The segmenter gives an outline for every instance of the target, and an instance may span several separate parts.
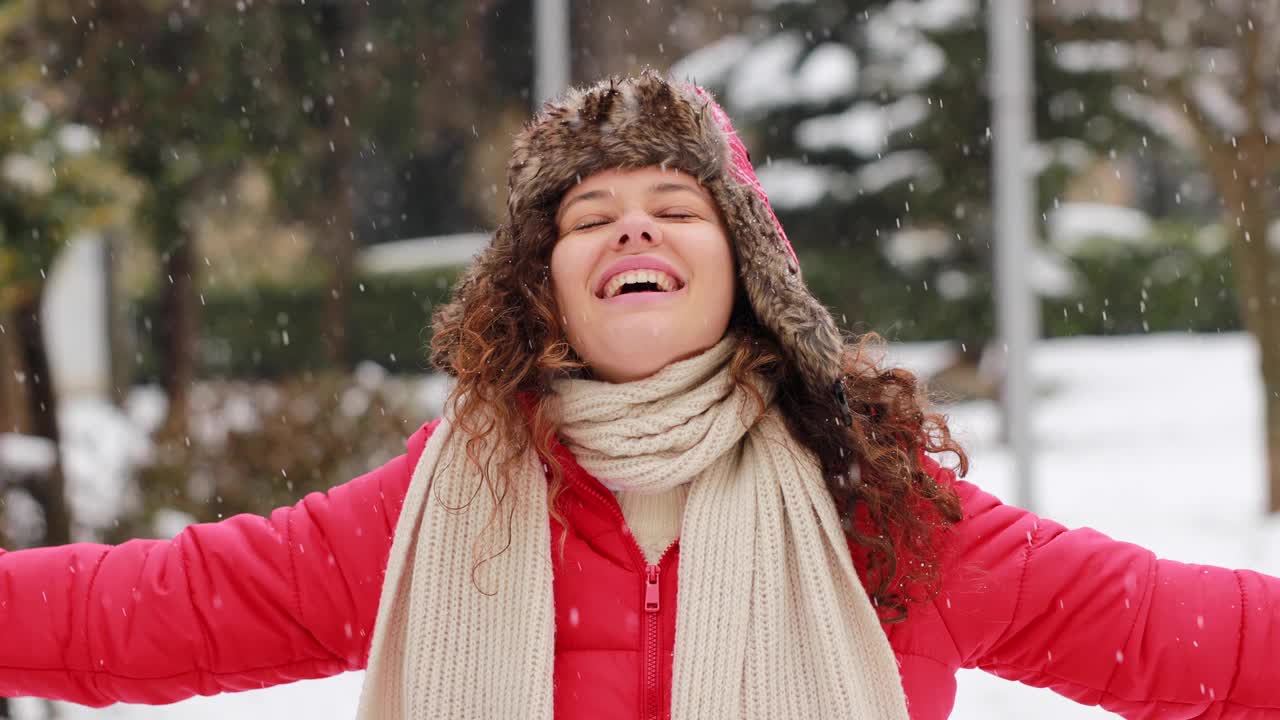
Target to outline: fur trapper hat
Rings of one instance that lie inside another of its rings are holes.
[[[721,107],[701,87],[669,80],[652,71],[633,77],[609,79],[587,87],[572,89],[546,105],[515,138],[508,170],[508,222],[499,229],[488,252],[513,253],[534,252],[555,242],[555,211],[563,194],[583,179],[602,170],[659,166],[681,170],[698,179],[718,205],[735,248],[741,284],[756,316],[775,337],[808,391],[839,409],[847,425],[851,420],[839,380],[843,341],[831,314],[808,290],[802,281],[798,260],[756,176],[747,151]],[[466,277],[457,290],[465,291]]]

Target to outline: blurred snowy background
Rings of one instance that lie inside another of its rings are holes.
[[[399,452],[407,435],[439,411],[445,384],[426,370],[430,312],[502,215],[508,141],[543,96],[563,85],[652,66],[709,86],[733,117],[805,268],[805,280],[852,332],[877,331],[891,341],[890,359],[920,371],[974,454],[973,481],[1011,501],[1022,491],[1001,428],[1000,390],[1011,367],[996,319],[994,256],[1011,241],[995,231],[993,71],[988,3],[976,0],[493,0],[132,3],[109,8],[88,0],[0,0],[0,548],[174,534],[188,523],[268,510],[357,475]],[[1276,0],[1138,2],[1029,0],[1032,141],[1024,149],[1034,233],[1018,276],[1029,284],[1041,340],[1031,354],[1036,511],[1069,525],[1089,525],[1176,559],[1280,572],[1280,471],[1265,459],[1280,456],[1280,267],[1276,262],[1280,120]],[[351,716],[360,677],[354,676],[155,709],[59,707],[61,718]],[[1091,717],[1101,713],[982,674],[963,675],[956,718]],[[23,719],[43,716],[45,705],[25,702],[13,707]]]

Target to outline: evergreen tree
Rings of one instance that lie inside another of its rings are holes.
[[[418,229],[481,225],[497,199],[496,187],[471,170],[472,157],[486,152],[476,138],[496,127],[504,131],[513,102],[523,114],[525,101],[506,86],[526,76],[511,69],[518,56],[497,65],[493,46],[519,17],[497,12],[511,2],[368,3],[255,1],[212,3],[106,5],[88,0],[51,0],[40,5],[40,30],[48,41],[42,58],[52,77],[73,99],[76,118],[100,129],[121,148],[127,168],[146,185],[139,226],[150,236],[162,261],[161,372],[171,405],[165,435],[181,439],[185,434],[189,387],[196,376],[200,273],[189,216],[196,203],[224,192],[232,179],[252,164],[265,168],[273,179],[280,219],[305,224],[316,243],[317,267],[329,290],[325,299],[327,364],[340,367],[349,364],[346,334],[357,249],[361,243],[399,238]],[[495,91],[477,98],[474,88],[492,85]]]
[[[26,398],[25,431],[59,446],[58,406],[40,317],[46,280],[58,254],[81,232],[122,220],[125,179],[103,149],[94,130],[68,121],[59,96],[44,85],[39,65],[29,59],[36,41],[30,22],[33,4],[22,0],[0,1],[0,62],[6,70],[0,76],[0,329],[15,339]],[[63,544],[71,541],[71,516],[63,491],[63,472],[57,453],[43,481],[27,489],[44,511],[44,544]]]
[[[494,76],[485,62],[487,19],[461,0],[425,4],[406,1],[366,4],[324,0],[305,4],[275,2],[262,15],[276,29],[251,73],[264,103],[258,108],[264,131],[254,149],[274,177],[282,215],[311,227],[326,280],[326,341],[329,365],[345,368],[351,361],[346,334],[358,246],[403,237],[409,209],[457,225],[473,225],[483,218],[484,202],[468,195],[469,184],[456,177],[465,173],[466,148],[493,116],[500,117],[513,96],[476,98],[475,91]],[[409,198],[402,186],[423,187],[413,175],[418,170],[455,177],[431,179],[430,198]],[[396,203],[380,198],[396,194]]]
[[[127,171],[142,182],[144,190],[134,225],[146,236],[161,259],[159,277],[163,300],[156,330],[160,337],[162,381],[170,401],[165,436],[180,440],[187,435],[189,396],[197,365],[199,262],[188,212],[197,200],[223,187],[239,169],[254,140],[261,101],[257,87],[243,71],[252,66],[265,45],[271,25],[259,22],[263,10],[246,3],[100,3],[87,0],[46,0],[38,4],[39,59],[48,74],[48,80],[70,99],[69,113],[78,121],[100,130],[109,144],[116,148]]]
[[[992,332],[991,278],[991,125],[985,8],[976,2],[931,0],[819,0],[795,2],[784,0],[756,19],[754,32],[728,40],[676,67],[677,72],[704,73],[742,124],[786,226],[802,253],[851,258],[835,264],[816,263],[811,280],[825,291],[827,301],[857,320],[861,328],[903,338],[937,337],[952,327],[971,328],[963,339],[978,345]],[[1074,168],[1133,137],[1132,126],[1108,101],[1116,81],[1108,69],[1067,70],[1057,59],[1053,43],[1035,44],[1037,152],[1041,211],[1048,211]],[[1055,277],[1038,274],[1041,293],[1065,293],[1064,272]],[[1051,252],[1039,250],[1040,269],[1054,267]],[[826,278],[827,267],[839,267],[842,276]]]

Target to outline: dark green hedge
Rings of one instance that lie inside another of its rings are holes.
[[[1044,333],[1049,336],[1132,334],[1150,332],[1221,332],[1241,329],[1230,260],[1226,251],[1204,257],[1191,249],[1175,247],[1152,251],[1131,251],[1118,258],[1077,260],[1077,265],[1088,280],[1089,288],[1078,301],[1044,303]]]
[[[323,294],[329,291],[316,283],[292,287],[265,286],[249,291],[223,292],[212,289],[204,291],[201,322],[202,336],[199,353],[202,375],[216,377],[279,377],[324,368]],[[447,299],[457,270],[358,278],[351,298],[349,331],[352,358],[373,360],[392,372],[417,373],[427,368],[431,313],[436,305]],[[154,295],[143,298],[133,309],[139,341],[139,374],[144,380],[157,378],[157,300]]]
[[[1154,332],[1220,332],[1240,329],[1230,258],[1226,248],[1207,253],[1198,247],[1192,229],[1167,225],[1157,229],[1161,241],[1146,247],[1109,242],[1105,251],[1071,260],[1083,280],[1078,297],[1042,301],[1042,331],[1046,337],[1127,334]],[[904,341],[990,338],[994,331],[994,309],[989,279],[980,278],[971,297],[951,301],[938,294],[935,284],[905,274],[880,260],[838,251],[800,253],[806,284],[854,331],[874,330],[890,339]]]

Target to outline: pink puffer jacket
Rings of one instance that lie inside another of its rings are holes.
[[[407,453],[364,476],[265,517],[239,516],[214,524],[191,526],[171,541],[137,540],[115,547],[85,544],[0,554],[0,696],[38,695],[97,706],[117,702],[167,703],[195,695],[243,690],[359,669],[366,663],[391,537],[412,470],[434,425],[428,423],[409,440]],[[955,482],[965,505],[942,592],[934,602],[912,607],[908,621],[887,627],[914,720],[941,720],[953,708],[956,669],[977,667],[1134,718],[1279,718],[1280,707],[1280,580],[1258,574],[1158,560],[1149,552],[1087,529],[1071,530],[1001,503],[968,483]],[[666,718],[678,581],[678,543],[656,567],[646,565],[609,493],[560,450],[568,469],[565,515],[569,540],[555,567],[557,718]]]

